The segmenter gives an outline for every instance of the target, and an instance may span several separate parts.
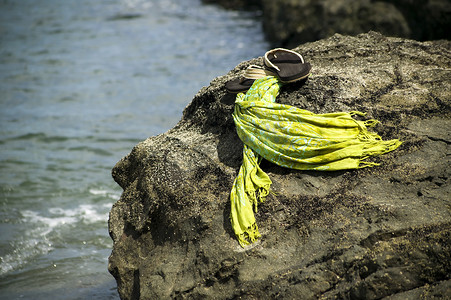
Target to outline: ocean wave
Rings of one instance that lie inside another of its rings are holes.
[[[47,253],[54,249],[51,243],[48,239],[34,238],[30,238],[28,235],[23,237],[19,240],[14,241],[11,246],[15,249],[9,253],[4,255],[0,257],[0,276],[17,269],[21,267],[27,263],[35,257],[46,254]]]
[[[30,262],[36,257],[45,255],[55,249],[60,242],[56,236],[60,235],[60,231],[82,225],[88,225],[106,223],[108,219],[108,213],[113,203],[103,203],[101,204],[81,204],[76,207],[72,208],[52,207],[43,212],[28,210],[20,211],[21,219],[21,224],[27,224],[25,230],[21,236],[10,244],[11,250],[0,257],[0,276],[7,273],[18,269]],[[103,191],[94,189],[94,193],[98,193]],[[107,191],[105,195],[110,194]]]
[[[72,225],[81,222],[88,224],[99,222],[106,222],[108,219],[109,208],[111,208],[111,204],[109,203],[95,205],[93,204],[81,204],[77,207],[73,208],[69,208],[53,207],[48,209],[49,215],[45,216],[38,212],[27,210],[21,212],[26,222],[32,223],[41,226],[42,230],[41,235],[46,235],[53,231],[54,229],[63,225]]]
[[[38,212],[27,210],[21,212],[24,218],[24,221],[30,224],[34,224],[36,229],[32,230],[35,231],[38,229],[40,236],[46,236],[51,232],[57,227],[64,225],[75,224],[78,220],[75,215],[72,216],[67,213],[61,216],[56,216],[57,210],[51,207],[48,211],[52,213],[52,216],[47,217],[42,215]]]

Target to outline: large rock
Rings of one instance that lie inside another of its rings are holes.
[[[237,76],[251,63],[261,63],[261,58],[243,62],[226,75],[214,79],[210,86],[203,88],[186,108],[182,119],[172,130],[139,143],[113,168],[113,178],[125,190],[110,212],[109,228],[114,244],[108,267],[116,279],[120,296],[124,299],[192,299],[295,299],[337,298],[342,299],[418,299],[421,295],[433,298],[451,294],[451,220],[450,157],[451,41],[423,42],[388,37],[372,32],[354,37],[335,35],[330,38],[296,47],[313,66],[313,74],[307,82],[287,85],[282,88],[278,101],[318,113],[359,110],[382,122],[375,129],[384,139],[399,138],[405,142],[399,149],[376,159],[381,165],[373,168],[336,172],[309,172],[284,169],[263,160],[262,166],[273,181],[272,193],[256,214],[262,237],[260,241],[245,249],[241,248],[234,236],[229,220],[229,192],[241,162],[242,143],[237,136],[231,115],[235,96],[225,93],[224,82]]]
[[[327,38],[335,33],[353,35],[372,30],[380,32],[385,35],[409,38],[423,41],[450,38],[451,18],[451,0],[395,0],[391,1],[383,0],[279,0],[255,0],[251,1],[239,0],[202,0],[209,3],[214,2],[229,8],[247,8],[254,11],[257,6],[262,10],[262,19],[264,32],[268,38],[275,46],[293,47],[301,43]]]

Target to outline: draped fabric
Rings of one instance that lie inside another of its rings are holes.
[[[236,98],[233,117],[238,135],[244,144],[243,153],[243,161],[231,191],[231,223],[239,242],[243,247],[253,242],[260,237],[254,215],[257,210],[258,202],[263,202],[269,192],[271,181],[268,175],[261,169],[259,165],[262,158],[284,167],[301,170],[313,170],[328,171],[360,168],[377,165],[376,163],[365,161],[369,157],[383,154],[396,149],[402,143],[398,140],[383,141],[375,132],[369,132],[367,128],[379,123],[375,120],[359,121],[354,119],[352,115],[365,115],[360,112],[342,112],[322,114],[315,114],[309,111],[286,105],[275,103],[280,88],[282,84],[277,77],[268,76],[261,79],[256,80],[246,94],[240,92]]]

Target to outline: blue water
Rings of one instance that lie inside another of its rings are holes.
[[[108,258],[112,248],[107,226],[108,214],[113,203],[119,199],[121,190],[111,178],[111,168],[140,141],[166,131],[178,122],[184,108],[200,88],[207,85],[215,77],[226,73],[240,62],[264,54],[268,46],[263,37],[258,16],[248,13],[227,11],[215,6],[203,5],[197,0],[39,0],[0,0],[0,299],[117,299],[116,283],[107,270]]]

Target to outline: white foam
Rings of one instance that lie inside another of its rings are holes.
[[[70,209],[65,209],[57,207],[48,209],[55,217],[53,217],[54,221],[45,222],[51,226],[54,224],[57,226],[67,224],[72,224],[81,221],[86,224],[90,224],[98,222],[106,222],[108,219],[108,209],[105,208],[111,208],[111,204],[96,205],[88,204],[82,204],[77,207]]]
[[[68,226],[81,222],[87,224],[91,224],[99,222],[107,222],[109,211],[112,205],[111,203],[106,203],[97,205],[89,204],[81,204],[77,207],[73,208],[67,208],[55,207],[47,209],[49,214],[44,215],[41,213],[35,211],[27,210],[21,212],[25,223],[32,224],[33,228],[40,228],[41,230],[40,235],[43,236],[47,235],[55,229],[65,225]]]
[[[27,210],[21,212],[24,217],[26,222],[35,224],[35,226],[40,226],[36,228],[42,228],[40,235],[43,236],[47,235],[57,227],[68,224],[73,224],[77,222],[76,216],[66,214],[62,216],[53,216],[49,217],[41,216],[38,212]],[[53,214],[57,214],[60,209],[56,208],[50,208],[49,211]]]
[[[94,195],[101,195],[106,196],[108,192],[106,190],[90,189],[89,192]]]
[[[96,207],[92,205],[85,204],[87,205],[80,205],[77,211],[77,212],[83,221],[84,223],[89,224],[99,222],[106,222],[108,219],[109,214],[108,210],[103,209],[103,211],[99,211],[97,206]],[[103,204],[101,207],[105,207]],[[107,206],[110,207],[110,205]]]
[[[109,191],[101,189],[90,189],[89,192],[90,193],[93,195],[100,195],[105,197],[116,201],[119,200],[120,197],[120,193],[116,192]]]

